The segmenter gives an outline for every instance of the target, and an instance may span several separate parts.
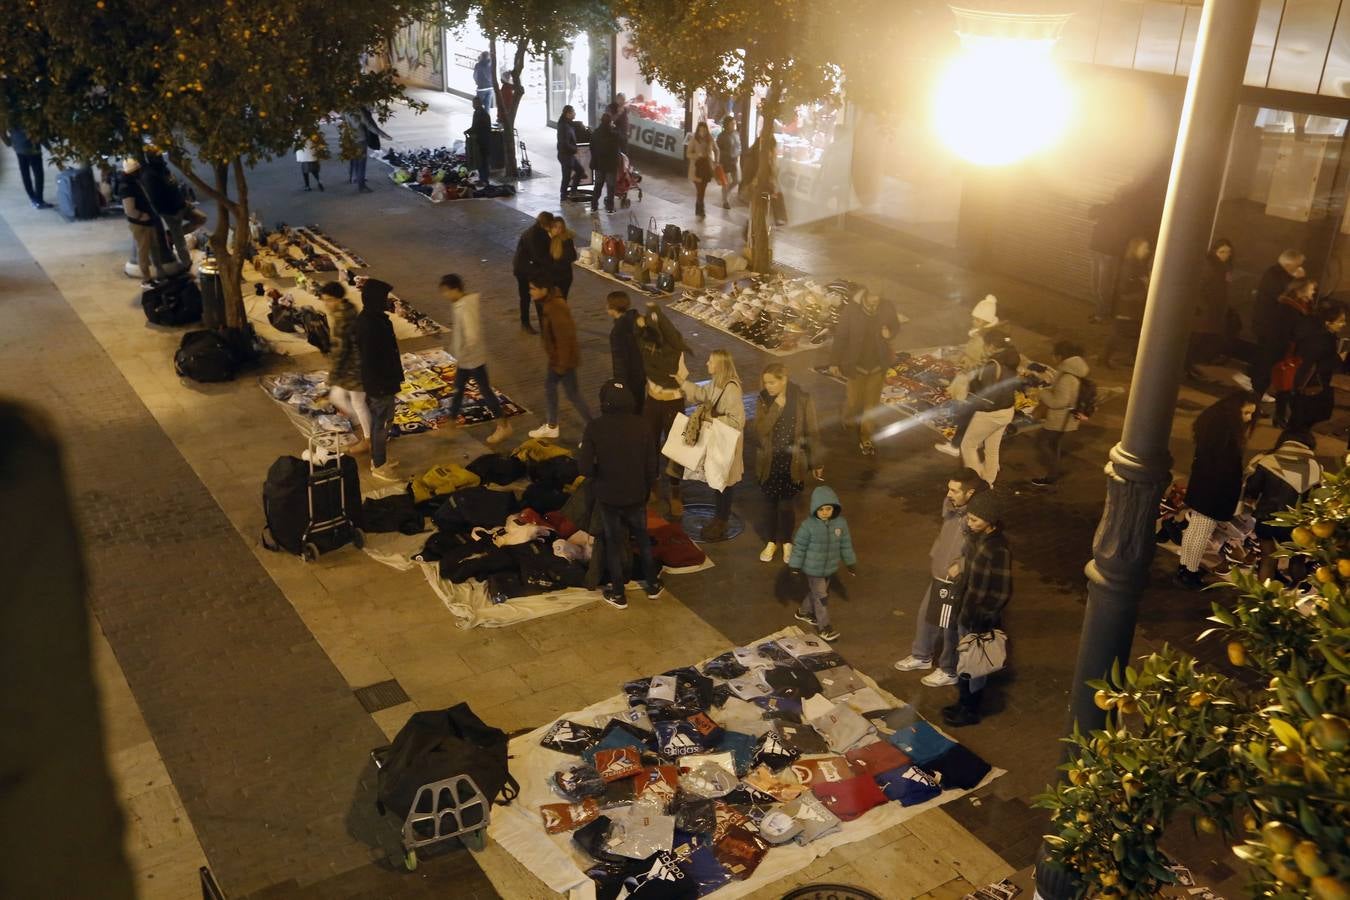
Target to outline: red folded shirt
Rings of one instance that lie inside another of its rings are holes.
[[[847,751],[845,755],[852,768],[857,772],[872,775],[896,769],[902,769],[911,764],[910,758],[887,741],[881,740],[865,746]]]
[[[844,781],[830,782],[819,782],[812,785],[812,791],[818,799],[840,819],[846,821],[858,818],[873,808],[887,802],[887,798],[870,775],[861,775]]]

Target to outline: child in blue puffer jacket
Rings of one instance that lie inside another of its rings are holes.
[[[842,506],[836,493],[826,485],[815,487],[811,497],[812,514],[798,526],[793,542],[788,567],[807,576],[807,593],[795,618],[814,625],[820,638],[827,641],[835,641],[840,635],[830,624],[827,602],[829,579],[838,571],[841,561],[856,576],[856,561],[848,525],[842,515]]]

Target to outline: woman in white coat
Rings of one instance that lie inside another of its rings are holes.
[[[730,426],[738,433],[734,450],[731,454],[724,489],[717,491],[714,516],[703,528],[701,539],[707,543],[725,539],[727,522],[730,512],[734,487],[741,479],[744,473],[743,450],[746,419],[741,382],[733,360],[728,351],[719,348],[711,353],[707,364],[711,382],[703,386],[686,380],[681,384],[686,400],[707,404],[711,418]]]

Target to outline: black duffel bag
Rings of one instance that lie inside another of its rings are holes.
[[[414,713],[393,740],[377,778],[377,808],[382,813],[387,810],[406,820],[420,787],[458,775],[468,775],[490,803],[509,804],[519,793],[519,785],[508,771],[507,735],[501,730],[487,725],[475,715],[465,702],[445,710]],[[461,818],[464,827],[471,828],[482,822],[487,812],[466,809]],[[418,812],[431,813],[429,795]]]
[[[202,298],[197,283],[188,275],[184,274],[156,282],[142,292],[141,303],[147,321],[154,325],[175,326],[202,321]]]
[[[199,382],[220,382],[232,380],[239,369],[240,361],[233,348],[216,331],[198,330],[185,334],[174,357],[175,372],[180,376]]]

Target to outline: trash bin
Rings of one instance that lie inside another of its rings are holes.
[[[220,277],[218,263],[214,258],[208,257],[198,265],[198,287],[202,300],[202,324],[205,329],[218,330],[225,326],[225,319],[223,285]]]
[[[489,136],[489,149],[490,169],[497,172],[505,167],[504,133],[500,126],[494,126]],[[469,161],[468,165],[471,170],[477,171],[480,151],[478,141],[470,132],[465,131],[465,151]]]

